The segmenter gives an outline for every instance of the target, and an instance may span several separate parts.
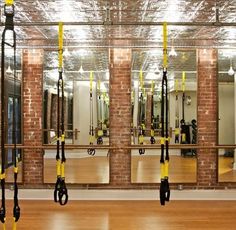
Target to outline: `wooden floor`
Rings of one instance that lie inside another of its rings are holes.
[[[76,158],[67,159],[66,168],[66,179],[68,183],[109,183],[109,157],[95,156],[94,157]],[[132,179],[132,183],[159,183],[160,179],[160,156],[142,155],[144,156],[133,156],[132,159],[131,171]],[[189,157],[171,156],[169,177],[171,183],[196,183],[196,157]],[[236,170],[232,170],[232,166],[233,158],[219,157],[219,181],[223,182],[226,181],[232,181],[236,182]],[[56,175],[55,166],[55,159],[44,159],[44,183],[54,183]]]
[[[67,205],[62,207],[52,201],[20,201],[21,213],[21,218],[17,226],[17,230],[105,230],[207,230],[236,230],[236,201],[171,201],[165,206],[160,206],[159,201],[70,201]],[[11,224],[12,220],[11,216],[12,206],[12,202],[7,202],[7,229],[12,229]]]

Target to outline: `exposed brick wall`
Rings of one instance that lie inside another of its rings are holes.
[[[127,146],[131,144],[131,137],[130,133],[131,127],[131,49],[112,49],[110,52],[110,69],[111,73],[110,78],[110,118],[109,116],[110,122],[110,145],[114,146],[121,147]],[[111,151],[110,158],[110,185],[125,185],[130,183],[131,179],[131,154],[130,150],[115,150]]]
[[[24,50],[23,53],[23,133],[23,144],[29,146],[38,146],[42,145],[42,100],[43,92],[42,88],[43,66],[43,54],[42,50]],[[43,157],[42,150],[36,150],[24,149],[24,165],[23,178],[25,184],[41,184],[43,181]]]
[[[217,89],[218,85],[217,76],[218,69],[217,68],[217,49],[206,49],[205,53],[203,49],[199,49],[197,52],[198,84],[197,94],[198,96],[197,120],[198,122],[198,145],[213,145],[217,144],[217,110],[218,112],[217,94],[218,90]],[[198,150],[197,161],[197,182],[198,186],[212,186],[216,185],[218,177],[218,159],[217,150],[211,149],[202,149]]]

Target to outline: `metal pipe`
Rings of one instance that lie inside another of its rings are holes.
[[[109,22],[96,21],[92,22],[64,22],[63,24],[66,26],[162,26],[164,22],[144,22],[140,21],[132,22]],[[199,27],[197,26],[204,27],[235,27],[236,23],[234,22],[168,22],[166,23],[170,26],[187,26],[191,27],[194,26]],[[28,27],[35,26],[58,26],[59,22],[50,22],[36,21],[34,22],[15,22],[15,27],[24,26]],[[4,26],[4,25],[3,21],[2,23],[1,21],[0,26]]]
[[[122,147],[105,145],[104,146],[92,145],[94,146],[88,145],[66,145],[65,148],[68,149],[91,149],[89,148],[98,149],[118,150],[124,149],[128,149],[133,150],[142,148],[149,149],[160,149],[162,145],[158,144],[160,145],[136,145],[126,146]],[[168,146],[171,149],[236,149],[236,145],[213,145],[215,146],[207,145],[187,144],[176,144],[178,145],[173,144]],[[48,145],[48,144],[36,146],[26,146],[18,144],[16,147],[18,149],[56,149],[56,145]],[[5,147],[6,149],[10,149],[14,148],[14,145],[10,144],[6,144]]]

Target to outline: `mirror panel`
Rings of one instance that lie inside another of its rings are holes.
[[[160,145],[161,133],[161,95],[162,73],[162,49],[154,50],[134,50],[132,64],[132,109],[133,121],[132,126],[133,130],[131,139],[133,144],[143,144],[145,149],[145,144],[152,144],[151,137],[155,139],[153,146]],[[168,105],[169,107],[168,120],[170,144],[196,144],[197,138],[197,107],[196,50],[177,50],[177,57],[169,57],[168,76]],[[160,183],[160,149],[154,150],[148,150],[146,149],[144,153],[139,150],[132,150],[132,183]],[[174,150],[169,150],[171,160],[170,167],[170,181],[173,183],[192,183],[196,182],[196,151],[192,149],[180,150],[178,149]],[[182,133],[185,133],[185,141],[183,137]],[[183,78],[183,71],[185,74],[185,78]]]
[[[65,141],[66,145],[70,144],[75,145],[109,145],[109,82],[108,59],[108,51],[103,49],[91,50],[74,49],[65,56],[65,65],[63,75],[64,81],[65,99],[64,103],[65,107],[65,123],[66,137]],[[109,159],[107,150],[88,151],[87,149],[83,150],[77,150],[66,150],[66,179],[68,183],[83,183],[87,184],[94,183],[109,183]],[[47,60],[52,60],[52,55],[57,61],[57,52],[45,52],[44,83],[44,121],[43,125],[44,129],[44,144],[56,144],[57,124],[57,86],[58,76],[57,65],[50,64]],[[56,151],[45,150],[44,159],[44,183],[55,183],[56,169],[55,164]],[[96,59],[100,63],[95,63],[94,55],[99,55],[101,59]]]

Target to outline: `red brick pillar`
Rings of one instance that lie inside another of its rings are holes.
[[[42,145],[42,113],[43,81],[43,50],[24,50],[23,53],[23,121],[24,119],[23,126],[23,144],[27,146],[38,146]],[[24,165],[23,178],[25,184],[43,184],[43,157],[42,150],[38,150],[24,149]]]
[[[110,126],[109,130],[110,134],[110,145],[118,147],[123,147],[131,145],[131,78],[131,49],[123,49],[115,48],[110,51],[110,69],[111,73],[110,78],[110,92],[109,90],[110,98],[110,122]],[[131,180],[131,150],[117,150],[111,151],[110,158],[110,184],[114,186],[115,185],[124,185],[130,184]]]
[[[200,49],[197,51],[198,85],[197,91],[198,105],[197,111],[198,137],[198,145],[217,145],[217,113],[218,109],[217,98],[217,84],[218,86],[217,77],[217,49]],[[218,170],[217,172],[218,159],[217,150],[213,149],[199,149],[197,157],[197,185],[205,187],[212,186],[216,185],[218,178]]]

